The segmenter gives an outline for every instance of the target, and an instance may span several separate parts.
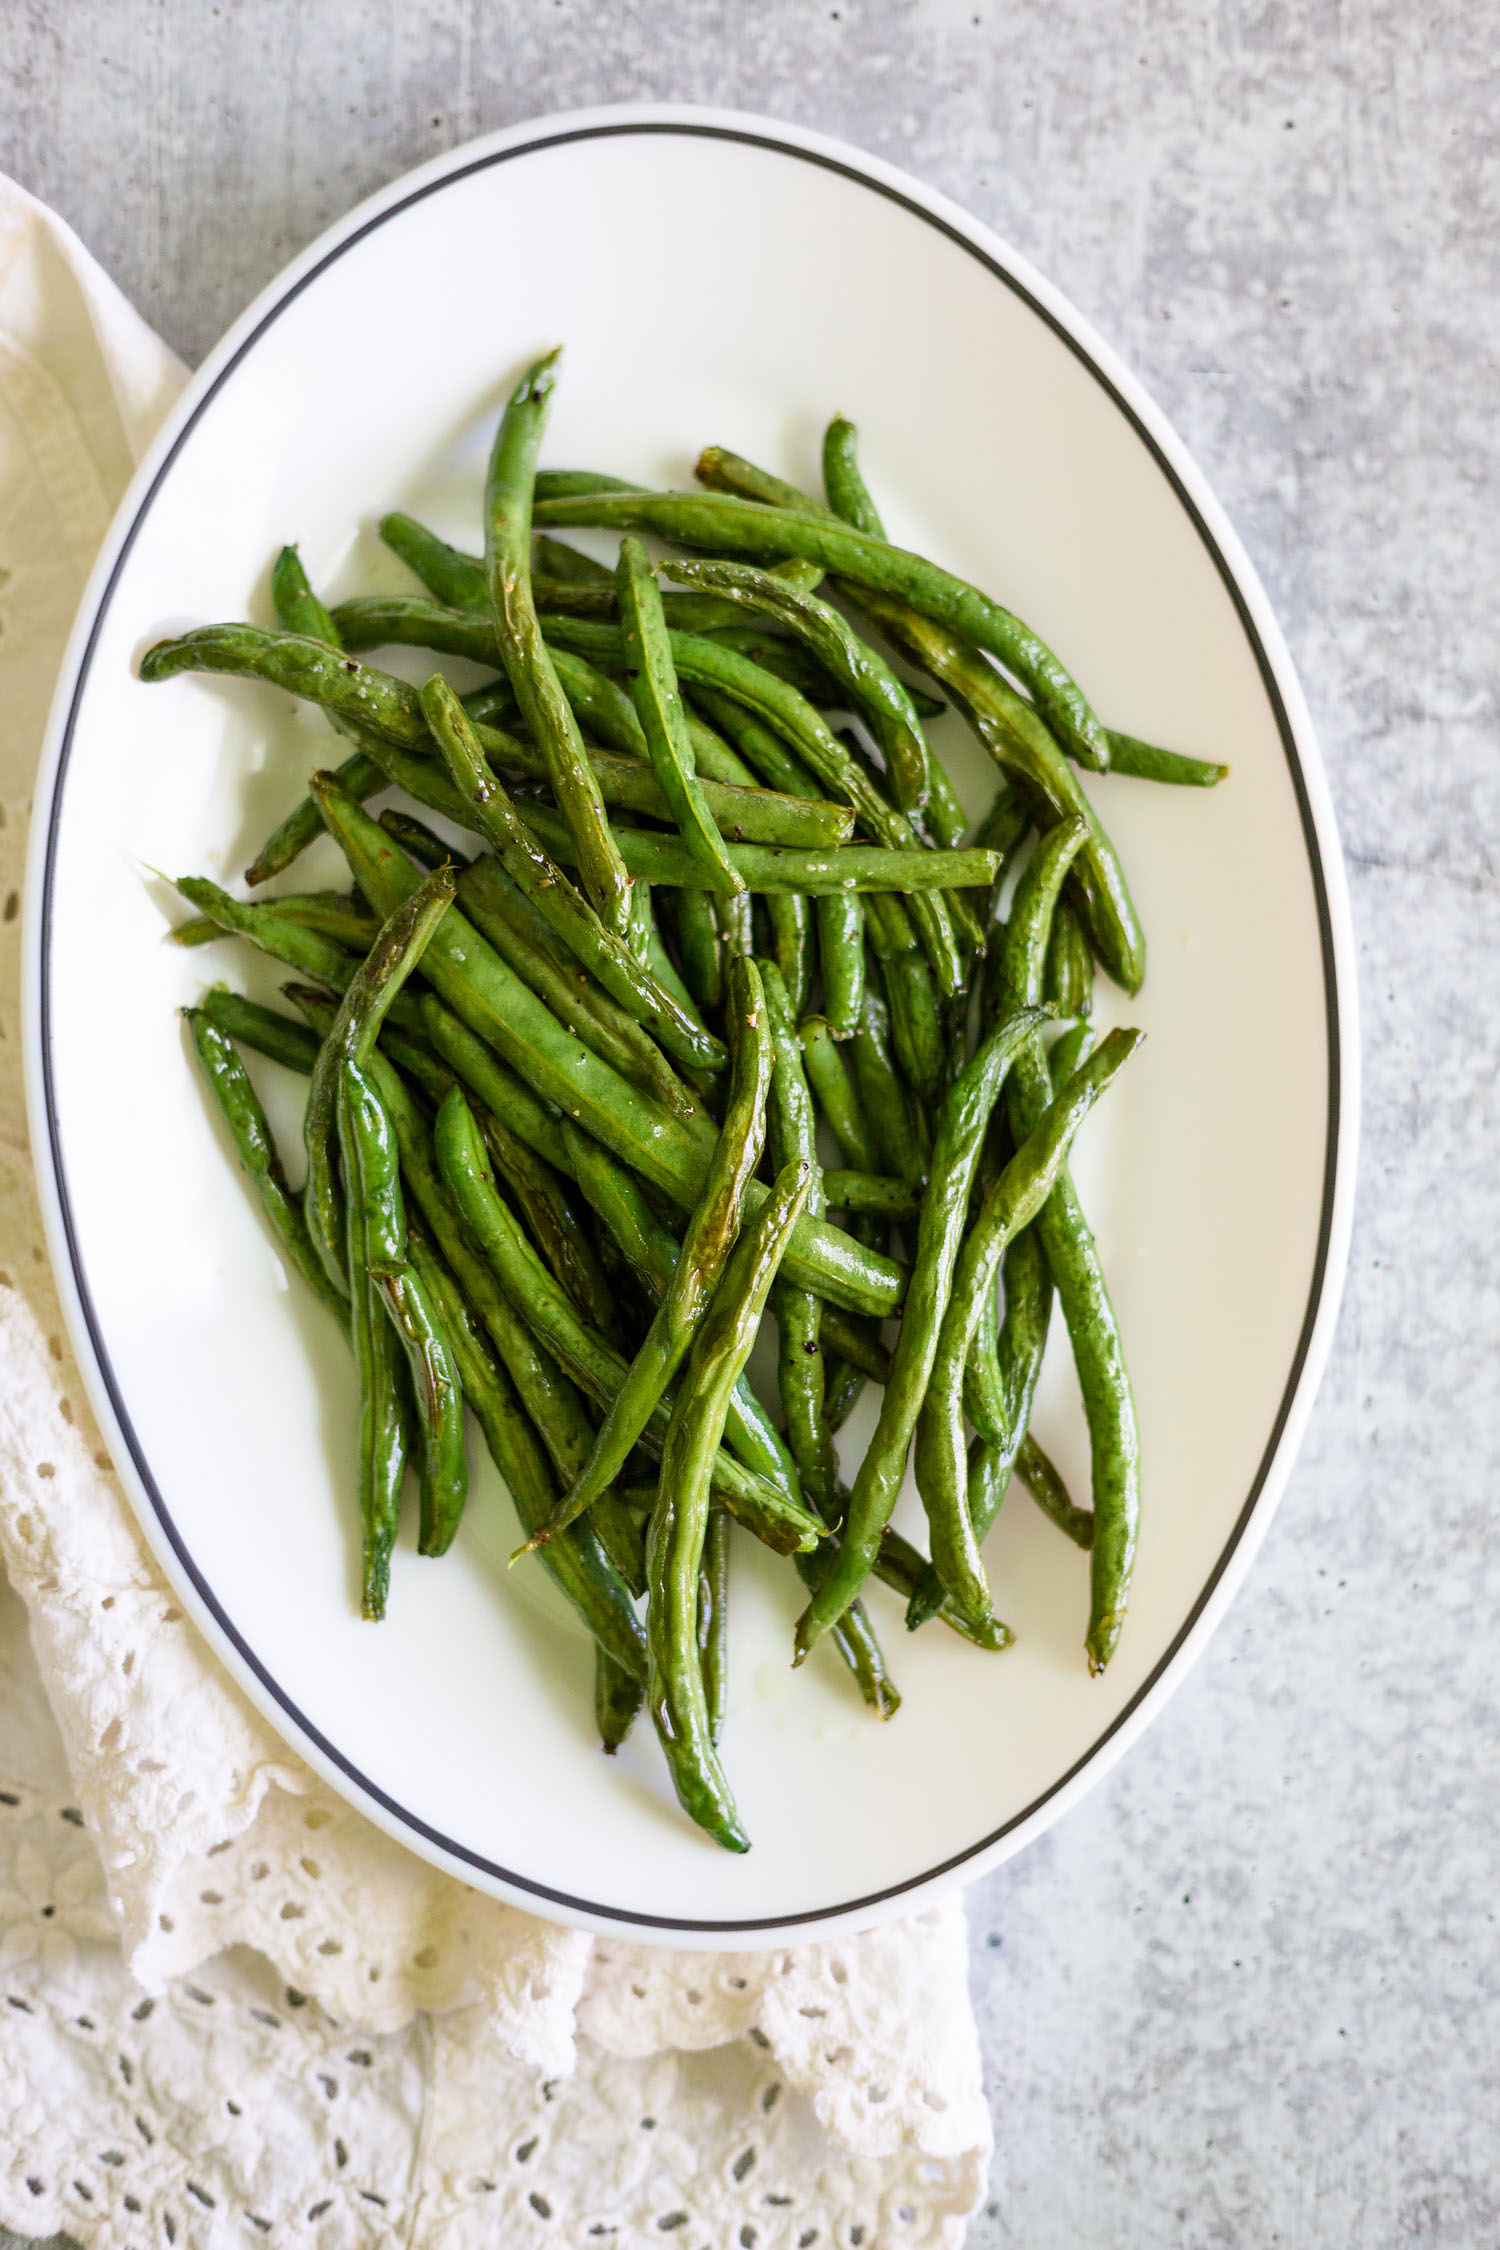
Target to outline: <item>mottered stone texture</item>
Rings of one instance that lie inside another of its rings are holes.
[[[1493,11],[1419,0],[1021,0],[740,0],[16,0],[0,13],[0,162],[65,215],[151,320],[191,360],[295,250],[368,189],[477,130],[593,100],[668,97],[743,106],[828,128],[912,169],[990,221],[1070,294],[1145,379],[1201,461],[1254,555],[1291,643],[1324,745],[1348,854],[1363,987],[1365,1126],[1353,1260],[1337,1345],[1304,1454],[1250,1581],[1195,1674],[1126,1762],[1041,1843],[973,1891],[974,1977],[999,2133],[992,2201],[972,2227],[973,2250],[1178,2249],[1480,2250],[1500,2239],[1500,1958],[1497,1954],[1496,1618],[1500,1195],[1495,1115],[1500,1016],[1496,729],[1500,171]]]

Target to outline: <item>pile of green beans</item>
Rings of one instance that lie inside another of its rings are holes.
[[[349,1339],[359,1396],[354,1503],[365,1617],[386,1614],[408,1466],[418,1485],[417,1552],[443,1554],[466,1510],[471,1416],[523,1527],[517,1565],[547,1570],[593,1636],[593,1718],[610,1755],[647,1709],[684,1812],[725,1849],[749,1846],[721,1752],[729,1700],[731,1521],[794,1563],[804,1593],[789,1652],[799,1665],[825,1636],[875,1718],[899,1709],[872,1615],[879,1585],[977,1650],[1006,1648],[980,1548],[1013,1479],[1090,1562],[1084,1653],[1096,1674],[1111,1660],[1126,1616],[1139,1517],[1139,1440],[1121,1333],[1067,1161],[1074,1136],[1141,1036],[1092,1030],[1095,970],[1135,993],[1146,947],[1124,873],[1078,769],[1206,789],[1228,770],[1105,727],[1060,659],[1017,616],[931,560],[891,545],[861,475],[854,426],[836,418],[825,441],[823,501],[716,447],[700,457],[701,493],[653,493],[606,475],[538,470],[558,354],[529,367],[501,416],[482,498],[483,553],[465,553],[400,513],[380,527],[421,591],[324,605],[289,546],[271,571],[277,625],[211,624],[148,650],[141,675],[246,674],[319,705],[350,753],[318,773],[246,871],[254,899],[185,875],[183,946],[240,938],[294,972],[284,1012],[214,984],[186,1014],[192,1047],[281,1251]],[[1055,1302],[1078,1370],[1091,1450],[1092,1508],[1077,1506],[1028,1425]],[[927,730],[947,699],[994,761],[998,793],[972,833]],[[242,1049],[306,1077],[305,1185],[294,1193]],[[494,677],[463,695],[435,668],[420,690],[365,659],[391,643],[488,664]],[[295,862],[323,836],[344,856],[346,888],[296,889]],[[910,1458],[930,1537],[926,1557],[891,1522]],[[765,1310],[777,1326],[774,1409],[745,1373]],[[840,1431],[867,1384],[881,1395],[863,1459],[843,1458]],[[574,525],[623,533],[613,568],[556,535]]]

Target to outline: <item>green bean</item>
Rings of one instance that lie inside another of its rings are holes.
[[[715,918],[720,931],[726,965],[734,959],[754,956],[753,902],[745,892],[731,895],[712,893]]]
[[[512,1499],[524,1533],[549,1513],[554,1493],[545,1452],[509,1378],[480,1333],[458,1281],[419,1226],[409,1228],[409,1256],[433,1297],[451,1340],[467,1402],[480,1426],[490,1455]],[[582,1523],[554,1543],[544,1558],[545,1567],[614,1665],[628,1677],[644,1681],[645,1639],[626,1586],[603,1552],[594,1527]]]
[[[380,537],[439,600],[463,608],[488,613],[489,590],[483,562],[450,546],[408,515],[398,511],[387,514],[378,525]]]
[[[351,1221],[350,1241],[360,1241],[365,1257],[364,1280],[380,1302],[407,1360],[421,1435],[419,1553],[430,1556],[444,1554],[455,1536],[468,1491],[461,1378],[444,1326],[421,1279],[406,1257],[407,1230],[395,1133],[374,1084],[355,1062],[345,1059],[339,1075],[338,1108],[339,1137],[351,1199],[357,1194],[361,1207],[357,1230]],[[359,1284],[351,1263],[351,1288]]]
[[[619,1493],[613,1491],[601,1495],[591,1513],[591,1520],[602,1545],[634,1598],[641,1599],[645,1592],[645,1559],[644,1526]]]
[[[689,586],[721,590],[732,599],[769,615],[807,644],[843,692],[841,700],[867,720],[883,758],[898,806],[905,812],[920,810],[927,802],[929,787],[928,753],[920,722],[903,685],[876,651],[862,641],[842,615],[819,596],[789,585],[774,573],[746,565],[723,562],[673,562],[666,566],[672,577]]]
[[[350,1188],[345,1208],[345,1250],[350,1286],[347,1314],[359,1385],[360,1404],[357,1495],[362,1537],[361,1612],[366,1621],[378,1621],[385,1616],[389,1590],[390,1561],[399,1527],[400,1496],[410,1444],[407,1377],[400,1342],[380,1303],[369,1269],[371,1203],[361,1190],[354,1130],[340,1084],[336,1094],[335,1119]]]
[[[833,1169],[823,1175],[827,1208],[864,1213],[872,1213],[895,1219],[910,1219],[917,1215],[920,1203],[920,1192],[904,1180],[855,1170]]]
[[[976,845],[996,850],[1000,855],[1000,871],[987,893],[973,893],[988,946],[999,917],[1003,888],[1031,833],[1033,824],[1033,802],[1028,793],[1014,786],[1009,776],[1000,772],[995,797],[970,839]],[[987,951],[986,968],[995,960],[995,949]]]
[[[313,894],[284,894],[271,901],[249,903],[248,912],[261,920],[278,918],[333,942],[357,960],[373,940],[378,924],[356,900],[331,893]],[[171,940],[178,945],[196,946],[230,934],[221,922],[205,915],[171,930]]]
[[[629,1364],[584,1322],[538,1261],[511,1213],[495,1191],[481,1137],[461,1093],[456,1090],[444,1101],[436,1122],[436,1145],[443,1182],[458,1208],[471,1240],[536,1334],[563,1361],[589,1395],[607,1410],[626,1380]],[[774,1484],[721,1453],[713,1464],[713,1486],[733,1512],[765,1543],[784,1553],[817,1545],[821,1528],[802,1506]],[[657,1402],[640,1437],[648,1452],[662,1446],[670,1416],[665,1403]]]
[[[537,455],[555,385],[556,350],[528,367],[502,414],[490,459],[485,492],[485,569],[495,633],[506,672],[529,732],[543,752],[552,789],[577,849],[581,882],[604,927],[623,940],[627,924],[629,875],[615,845],[596,778],[586,756],[578,726],[558,678],[541,631],[531,591],[532,493]]]
[[[1111,771],[1177,786],[1212,787],[1229,776],[1230,768],[1226,765],[1209,762],[1161,748],[1130,735],[1108,729]]]
[[[853,830],[853,813],[810,792],[781,792],[756,786],[753,773],[702,724],[688,722],[695,760],[704,766],[699,786],[717,825],[740,840],[821,849],[844,842]],[[672,818],[670,799],[648,763],[645,738],[629,698],[585,660],[560,647],[554,652],[558,675],[574,708],[625,755],[583,747],[605,805],[657,819]],[[414,769],[381,753],[380,741],[409,754],[426,755],[433,747],[420,713],[417,691],[389,674],[355,663],[351,654],[340,671],[317,673],[296,666],[297,687],[331,712],[360,712],[367,750],[386,776],[410,787]],[[486,620],[418,601],[379,604],[385,639],[400,638],[414,645],[484,659],[499,656]],[[550,780],[546,758],[535,743],[470,715],[486,758],[534,781]],[[290,654],[284,638],[265,636],[253,643],[233,644],[236,664],[215,662],[206,669],[246,669],[284,685]],[[350,628],[349,646],[357,650],[372,627],[367,610],[348,603],[337,614]],[[202,635],[194,644],[200,658],[219,653]],[[221,635],[253,633],[255,628],[211,628]]]
[[[502,725],[513,733],[514,727],[520,721],[520,712],[507,680],[501,675],[495,679],[463,694],[460,699],[474,724],[499,729]]]
[[[889,1722],[901,1708],[902,1697],[888,1673],[884,1652],[862,1601],[855,1601],[830,1630],[830,1637],[855,1681],[863,1700],[877,1719]],[[818,1570],[828,1567],[821,1556],[798,1558],[799,1573],[810,1591],[814,1589]],[[836,1549],[829,1556],[830,1565]]]
[[[632,492],[643,488],[630,480],[595,471],[540,470],[537,479],[537,498],[557,497],[578,492]]]
[[[826,791],[852,805],[865,828],[885,846],[908,857],[921,840],[909,817],[893,807],[800,691],[742,653],[700,635],[672,633],[668,639],[679,679],[694,687],[716,689],[745,706],[784,738]],[[951,994],[962,987],[963,971],[946,905],[929,893],[937,878],[912,872],[905,884],[880,886],[920,890],[911,908],[943,991]],[[545,628],[550,643],[595,655],[619,651],[619,636],[612,629],[573,619],[556,619]],[[955,859],[946,859],[939,872],[947,883],[957,886],[982,879],[963,875]],[[744,740],[738,746],[755,762]]]
[[[1003,863],[1025,839],[1032,825],[1031,809],[1025,798],[1015,787],[1009,777],[1002,772],[999,776],[995,795],[975,831],[975,840],[1000,853]]]
[[[812,902],[817,929],[822,987],[822,1015],[832,1037],[842,1040],[852,1036],[862,1013],[865,984],[865,908],[859,895],[850,893],[818,894]]]
[[[844,1311],[824,1301],[821,1315],[822,1335],[828,1353],[883,1384],[888,1378],[892,1356],[881,1340],[879,1323]],[[836,1175],[824,1173],[825,1182]]]
[[[806,1007],[809,991],[812,918],[808,899],[800,893],[770,893],[765,901],[773,938],[775,958],[795,1017],[799,1019]]]
[[[872,1169],[896,1176],[920,1190],[928,1174],[926,1119],[896,1069],[889,1047],[889,1017],[884,1003],[872,989],[866,989],[860,1024],[848,1046],[855,1088],[863,1116],[869,1121],[881,1159]]]
[[[1102,770],[1110,757],[1104,731],[1078,687],[1046,645],[1018,619],[963,580],[930,561],[834,521],[712,492],[597,494],[538,501],[535,513],[548,527],[586,524],[655,534],[716,555],[732,554],[750,559],[798,556],[818,563],[841,579],[897,597],[995,657],[1026,684],[1048,721],[1080,763]],[[700,460],[698,475],[709,481],[719,449],[708,449]]]
[[[541,1541],[585,1512],[620,1472],[689,1351],[740,1229],[746,1187],[757,1167],[765,1137],[765,1107],[772,1074],[772,1034],[761,980],[752,961],[737,958],[729,967],[726,1011],[731,1043],[732,1073],[724,1121],[698,1204],[690,1218],[673,1274],[645,1339],[608,1406],[591,1457],[553,1519],[536,1537]]]
[[[1086,1058],[1093,1046],[1095,1038],[1094,1027],[1085,1020],[1072,1023],[1053,1044],[1048,1054],[1048,1066],[1054,1093],[1060,1088]]]
[[[924,900],[941,902],[941,894],[949,888],[989,884],[999,866],[997,854],[967,848],[941,852],[923,848],[914,842],[911,849],[850,845],[819,852],[737,842],[725,847],[747,890],[754,892],[904,892],[908,909],[916,917]],[[632,875],[678,889],[704,888],[701,870],[679,840],[654,831],[621,828],[617,840]],[[564,821],[551,807],[527,801],[524,811],[525,824],[561,865],[572,865],[575,855]]]
[[[210,994],[204,1008],[182,1011],[200,1062],[230,1130],[241,1165],[255,1187],[263,1209],[283,1252],[320,1300],[343,1324],[348,1314],[341,1294],[329,1281],[309,1238],[303,1213],[293,1197],[263,1109],[229,1035],[245,1036],[242,1028],[233,1021],[222,1023],[213,1001],[232,1002],[237,996]],[[287,1022],[285,1031],[292,1034],[302,1028]]]
[[[1015,1473],[1027,1487],[1040,1509],[1075,1544],[1087,1552],[1093,1544],[1094,1516],[1073,1503],[1059,1472],[1040,1446],[1028,1434],[1016,1453]]]
[[[423,960],[423,975],[442,999],[538,1093],[583,1126],[606,1147],[686,1209],[695,1202],[709,1161],[703,1143],[682,1123],[580,1047],[520,979],[507,968],[456,906],[442,920]],[[794,1232],[788,1273],[851,1310],[884,1317],[898,1307],[904,1280],[900,1266],[824,1222],[803,1216]],[[417,888],[417,874],[375,821],[328,777],[318,777],[329,824],[362,890],[378,911],[387,911]],[[747,1203],[756,1210],[766,1190],[753,1182]]]
[[[650,882],[641,882],[638,876],[630,886],[630,925],[625,932],[625,942],[644,968],[650,957],[650,928],[652,924],[652,905],[650,901]],[[702,1017],[695,1016],[695,1021],[702,1021]]]
[[[648,885],[638,878],[636,888],[647,892],[651,899],[651,912],[646,934],[647,960],[657,978],[677,999],[680,1005],[697,1021],[703,1022],[693,997],[667,950],[662,938],[656,915],[656,900]],[[706,900],[707,894],[692,894]],[[706,1035],[708,1027],[704,1023],[703,1028]]]
[[[168,941],[182,947],[192,949],[219,940],[228,934],[219,923],[206,916],[195,916],[188,921],[174,926],[168,932]]]
[[[684,973],[691,995],[702,1010],[715,1011],[722,1005],[725,986],[725,960],[721,933],[709,892],[686,888],[677,892],[676,903],[677,935]]]
[[[842,416],[833,418],[825,432],[822,463],[827,504],[832,513],[859,531],[882,541],[886,536],[884,524],[863,479],[858,462],[858,441],[855,426]],[[930,757],[931,772],[928,820],[939,845],[952,845],[965,830],[966,819],[944,768]],[[808,506],[811,499],[788,487],[781,505]],[[920,712],[920,691],[903,682]]]
[[[585,1198],[609,1232],[654,1304],[658,1303],[668,1289],[680,1250],[677,1236],[654,1212],[634,1175],[592,1137],[564,1119],[563,1130],[571,1169]]]
[[[881,1150],[850,1078],[837,1042],[838,1034],[825,1018],[813,1017],[802,1022],[799,1034],[805,1069],[821,1111],[833,1133],[848,1167],[873,1177],[882,1173]]]
[[[1080,921],[1065,897],[1055,907],[1043,981],[1045,998],[1064,1016],[1087,1016],[1092,1010],[1093,959]]]
[[[434,1111],[455,1081],[455,1074],[436,1054],[430,1042],[419,1029],[409,1033],[394,1028],[388,1020],[381,1033],[380,1048]],[[501,1122],[486,1113],[484,1119],[486,1135],[506,1132]],[[297,1004],[299,998],[298,987],[284,986],[283,993]]]
[[[982,1304],[993,1300],[1001,1259],[1009,1242],[1038,1216],[1063,1168],[1071,1142],[1086,1115],[1141,1039],[1139,1033],[1114,1030],[1044,1111],[990,1191],[963,1244],[954,1269],[952,1291],[942,1323],[917,1429],[916,1468],[918,1487],[928,1514],[934,1568],[945,1590],[965,1609],[982,1614],[990,1604],[966,1495],[967,1473],[964,1431],[963,1378]]]
[[[786,1167],[735,1249],[695,1338],[669,1423],[657,1499],[647,1536],[648,1703],[683,1809],[728,1849],[743,1850],[749,1846],[713,1744],[697,1637],[698,1580],[709,1511],[710,1471],[723,1432],[730,1396],[748,1358],[764,1304],[808,1192],[807,1168],[801,1164]]]
[[[307,976],[336,989],[343,989],[359,964],[357,956],[292,919],[279,914],[272,903],[238,901],[206,878],[186,877],[174,879],[174,889],[226,932],[246,937],[264,951]]]
[[[714,1073],[726,1060],[721,1043],[708,1038],[642,965],[615,928],[606,926],[554,865],[517,814],[506,791],[492,773],[454,693],[441,675],[435,675],[422,690],[422,706],[456,785],[477,811],[481,828],[511,878],[541,916],[625,1012],[650,1029],[665,1049],[685,1066]]]
[[[339,636],[330,614],[310,585],[294,546],[283,547],[272,570],[271,591],[279,622],[286,630],[338,648]],[[315,804],[306,797],[268,838],[245,875],[252,888],[288,867],[321,833],[322,823]],[[383,776],[362,750],[356,750],[339,769],[341,780],[358,797],[365,798],[382,786]]]
[[[888,894],[869,893],[866,920],[870,944],[881,966],[893,1043],[908,1083],[921,1100],[931,1103],[939,1097],[948,1075],[948,1052],[929,971],[901,898]]]
[[[717,1746],[721,1740],[727,1711],[728,1665],[729,1520],[726,1511],[718,1505],[709,1508],[699,1573],[698,1596],[698,1649],[711,1744]]]
[[[253,887],[282,872],[323,833],[323,822],[315,801],[307,795],[270,836],[244,874],[246,882]],[[383,791],[390,781],[389,760],[370,755],[370,736],[350,726],[344,730],[360,739],[362,746],[334,770],[345,787],[361,802]],[[488,691],[473,691],[461,699],[477,723],[490,722],[513,704],[506,689],[504,707],[497,706],[495,699]]]
[[[778,1323],[778,1383],[790,1446],[805,1496],[830,1527],[837,1523],[840,1512],[833,1426],[827,1415],[823,1307],[819,1298],[789,1282],[780,1282],[772,1294]],[[809,1206],[823,1208],[822,1177],[816,1149],[816,1116],[802,1064],[796,1012],[773,964],[763,966],[766,1007],[775,1060],[768,1123],[768,1146],[773,1167],[801,1160],[809,1169]],[[893,1717],[901,1700],[887,1674],[879,1641],[860,1603],[846,1611],[834,1633],[836,1645],[869,1707],[883,1720]],[[833,1559],[828,1551],[797,1559],[797,1567],[810,1594],[816,1592]]]
[[[567,543],[538,532],[533,541],[534,564],[540,573],[555,581],[606,591],[613,591],[614,575],[608,566]]]
[[[992,1352],[993,1299],[981,1307],[981,1327],[973,1348],[965,1398],[982,1451],[969,1450],[968,1504],[975,1542],[983,1543],[1006,1491],[1012,1469],[1023,1446],[1045,1349],[1053,1296],[1051,1276],[1033,1226],[1019,1232],[1005,1253],[1005,1314],[992,1373],[993,1384],[977,1380],[990,1371],[975,1365],[981,1354]],[[912,1588],[906,1622],[913,1631],[944,1607],[945,1591],[936,1570],[928,1562]],[[998,1416],[991,1410],[996,1390],[1004,1409]]]
[[[559,612],[613,621],[619,614],[618,594],[612,579],[604,584],[557,578],[534,570],[533,589],[539,613],[545,615]],[[742,627],[745,613],[736,604],[710,595],[662,593],[664,622],[679,629],[703,632]],[[534,547],[539,554],[540,539]]]
[[[343,1248],[344,1224],[335,1165],[336,1133],[334,1114],[339,1070],[344,1061],[367,1062],[385,1016],[443,920],[454,897],[455,879],[450,868],[432,871],[383,923],[371,949],[350,980],[313,1072],[304,1119],[304,1138],[308,1168],[303,1200],[310,1236],[334,1286],[344,1287]]]
[[[702,868],[707,887],[732,893],[744,889],[743,879],[728,858],[724,842],[697,776],[695,755],[679,693],[659,587],[643,544],[629,535],[622,541],[616,579],[626,668],[652,768],[682,843]]]
[[[835,1520],[836,1463],[832,1436],[824,1416],[825,1373],[821,1341],[821,1300],[791,1280],[782,1280],[773,1295],[779,1334],[778,1383],[789,1445],[806,1498],[827,1524]],[[777,1172],[798,1161],[807,1169],[806,1205],[816,1214],[825,1208],[812,1096],[803,1071],[797,1019],[783,981],[773,961],[760,965],[770,1081],[767,1139],[770,1163]]]
[[[1086,1647],[1091,1673],[1101,1673],[1117,1646],[1127,1604],[1139,1519],[1139,1439],[1134,1404],[1119,1331],[1093,1237],[1065,1167],[1036,1223],[1069,1331],[1090,1436],[1094,1533],[1091,1551],[1091,1602]],[[1013,905],[1004,947],[1004,979],[1013,1003],[1034,997],[1041,990],[1052,912],[1069,860],[1070,832],[1052,830],[1030,860]],[[1038,1044],[1021,1062],[1008,1095],[1012,1127],[1019,1137],[1033,1130],[1052,1099],[1051,1081]]]
[[[825,507],[784,480],[769,475],[739,457],[713,448],[701,458],[696,470],[701,480],[724,491],[802,513],[840,518],[856,530],[884,541],[884,527],[859,474],[853,426],[837,419],[825,437],[824,468],[829,505]],[[939,846],[956,844],[968,823],[946,772],[928,748],[928,823]],[[938,716],[946,706],[914,683],[900,681],[901,688],[920,717]]]
[[[338,647],[338,635],[328,610],[314,591],[303,567],[296,544],[288,544],[280,550],[271,571],[271,596],[279,621],[286,629]]]
[[[888,1524],[874,1568],[874,1576],[909,1601],[930,1567],[918,1550]],[[939,1613],[952,1630],[973,1645],[992,1652],[1002,1651],[1013,1643],[1014,1635],[1008,1626],[992,1615],[983,1620],[975,1620],[947,1605]]]
[[[822,709],[842,708],[847,701],[846,694],[833,674],[803,647],[777,630],[768,631],[762,626],[747,625],[742,617],[728,626],[695,622],[691,628],[694,637],[750,659],[803,696],[811,704]],[[680,629],[674,617],[673,629]]]
[[[307,1026],[217,985],[204,993],[199,1012],[220,1031],[302,1075],[310,1074],[321,1041]],[[319,1295],[326,1280],[318,1260]],[[344,1316],[342,1297],[334,1293],[341,1320]]]
[[[855,1480],[837,1564],[798,1621],[795,1661],[799,1661],[858,1594],[877,1557],[905,1467],[908,1449],[933,1361],[985,1128],[1012,1065],[1045,1017],[1035,1006],[1019,1010],[993,1029],[950,1087],[940,1112],[929,1179],[920,1215],[913,1273],[889,1381],[885,1388],[877,1429]]]
[[[457,887],[460,904],[501,959],[542,999],[556,1019],[629,1082],[690,1125],[703,1130],[701,1106],[642,1025],[615,1002],[587,973],[528,897],[495,859],[485,854],[466,869]]]
[[[469,863],[461,852],[419,819],[395,807],[386,807],[379,814],[380,825],[417,864],[429,870],[451,863],[460,874]]]
[[[644,1683],[627,1673],[597,1645],[594,1652],[595,1674],[594,1699],[595,1720],[606,1755],[615,1755],[644,1703]]]
[[[335,648],[303,636],[247,624],[212,624],[155,644],[143,656],[139,673],[144,682],[159,682],[188,672],[203,671],[259,678],[323,707],[334,720],[383,735],[401,747],[420,751],[426,746],[413,691],[404,683],[363,665]]]

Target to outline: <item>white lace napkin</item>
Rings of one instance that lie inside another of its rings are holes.
[[[133,466],[184,374],[55,216],[0,178],[0,1494],[0,1555],[19,1600],[0,1598],[0,2219],[31,2236],[63,2229],[88,2244],[242,2244],[258,2230],[322,2247],[411,2239],[453,2248],[523,2241],[811,2250],[811,2245],[958,2245],[985,2180],[990,2131],[967,1992],[964,1922],[957,1903],[871,1935],[782,1953],[690,1956],[592,1939],[502,1906],[416,1860],[329,1792],[275,1736],[219,1668],[164,1586],[109,1471],[63,1331],[38,1221],[20,1088],[18,897],[40,737],[63,645],[90,563]]]

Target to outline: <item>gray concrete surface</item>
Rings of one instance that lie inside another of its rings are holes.
[[[66,215],[152,320],[191,359],[292,252],[365,190],[480,128],[591,100],[652,96],[717,100],[819,124],[912,168],[991,221],[1067,290],[1141,373],[1201,459],[1253,552],[1286,628],[1323,737],[1348,850],[1363,977],[1366,1125],[1354,1259],[1337,1349],[1302,1462],[1251,1580],[1204,1662],[1148,1738],[1078,1812],[973,1895],[974,1971],[999,2131],[993,2200],[972,2231],[974,2250],[1325,2248],[1479,2250],[1500,2240],[1500,1965],[1496,1956],[1496,1505],[1500,1236],[1494,1089],[1500,1045],[1500,901],[1496,901],[1497,253],[1496,75],[1491,11],[1407,0],[918,0],[764,1],[682,0],[153,0],[15,0],[0,16],[0,162]]]

